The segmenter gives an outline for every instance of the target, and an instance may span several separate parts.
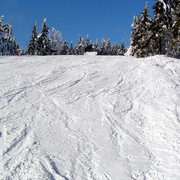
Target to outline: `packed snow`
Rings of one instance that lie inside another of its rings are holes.
[[[44,56],[0,57],[0,179],[11,179],[62,180],[180,180],[180,61],[176,59],[158,56],[141,59],[131,57],[93,56],[88,55],[84,56]]]

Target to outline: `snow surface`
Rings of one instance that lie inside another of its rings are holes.
[[[180,61],[162,56],[157,56],[144,59],[138,59],[131,57],[89,56],[48,56],[44,57],[28,56],[20,57],[0,57],[0,175],[0,179],[31,179],[44,180],[48,179],[69,180],[180,180]]]

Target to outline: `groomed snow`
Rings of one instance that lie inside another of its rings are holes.
[[[130,57],[92,56],[54,56],[38,57],[34,56],[10,57],[0,57],[0,179],[13,179],[58,180],[180,180],[180,60],[169,58],[162,56],[157,56],[144,59],[138,59]]]

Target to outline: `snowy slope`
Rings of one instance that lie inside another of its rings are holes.
[[[0,57],[0,179],[31,179],[44,180],[48,179],[69,180],[180,180],[180,61],[162,56],[157,56],[144,59],[138,59],[130,57],[92,56],[85,56],[10,57]]]

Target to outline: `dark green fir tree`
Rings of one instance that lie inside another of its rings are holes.
[[[64,41],[63,45],[60,50],[60,55],[68,55],[69,53],[68,43],[65,41]]]
[[[137,56],[138,50],[138,41],[140,40],[139,35],[138,31],[139,32],[140,19],[138,15],[136,16],[134,16],[134,18],[133,22],[131,26],[132,28],[131,32],[130,47],[128,51],[129,51],[128,53],[133,56]]]
[[[50,55],[52,54],[52,50],[51,41],[49,35],[49,26],[48,28],[46,24],[46,20],[45,18],[42,24],[42,27],[40,35],[38,37],[38,55]]]
[[[38,40],[37,38],[38,34],[37,33],[37,26],[35,21],[33,28],[32,33],[32,34],[30,42],[28,46],[27,54],[30,55],[37,55]]]
[[[71,40],[69,51],[69,55],[73,55],[74,53],[73,44]]]
[[[153,33],[152,39],[153,41],[153,53],[156,54],[168,54],[171,52],[172,48],[172,35],[169,22],[169,18],[167,14],[167,4],[162,0],[156,0],[156,1],[153,7],[154,11],[154,17],[152,21],[151,29]]]
[[[119,55],[125,55],[126,51],[125,44],[123,40],[122,42],[119,49],[120,51],[119,50]]]
[[[106,41],[105,50],[107,54],[108,55],[112,55],[112,49],[110,39],[109,39]]]
[[[143,11],[140,18],[138,17],[137,16],[134,20],[132,34],[131,40],[132,52],[131,52],[133,56],[140,57],[146,57],[152,54],[151,49],[151,43],[150,38],[151,40],[152,33],[150,30],[151,21],[149,13],[148,4],[146,3]]]
[[[89,39],[89,36],[87,34],[86,40],[85,47],[87,47],[93,44],[91,42]]]

